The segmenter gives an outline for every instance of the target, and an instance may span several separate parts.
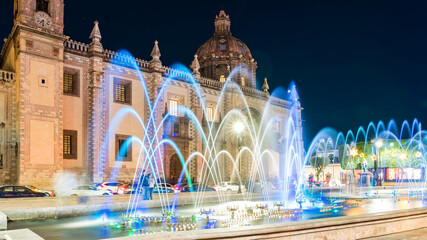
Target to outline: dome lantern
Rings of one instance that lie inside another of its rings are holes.
[[[226,15],[224,10],[221,10],[219,14],[219,15],[216,16],[215,23],[215,35],[231,35],[230,27],[231,23],[230,19],[228,15]]]

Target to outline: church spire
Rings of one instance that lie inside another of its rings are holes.
[[[216,16],[215,23],[215,35],[227,35],[231,34],[230,29],[231,22],[229,16],[230,15],[226,15],[224,10],[221,10],[219,14],[219,15]]]

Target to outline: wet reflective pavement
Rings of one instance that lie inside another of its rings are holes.
[[[399,199],[375,199],[343,201],[337,201],[330,203],[325,203],[320,201],[314,202],[307,202],[303,204],[303,213],[295,213],[294,216],[289,216],[289,213],[278,212],[277,207],[270,201],[269,206],[270,211],[252,218],[247,216],[247,210],[240,212],[237,211],[234,220],[230,220],[230,211],[227,210],[227,206],[238,206],[242,209],[249,206],[256,208],[256,202],[231,202],[224,205],[215,205],[205,206],[216,209],[216,214],[211,216],[209,222],[207,222],[206,216],[200,214],[200,209],[195,209],[190,206],[178,207],[176,214],[178,218],[174,220],[176,224],[172,224],[172,228],[164,221],[159,221],[162,217],[160,208],[156,209],[148,209],[135,213],[141,221],[137,223],[135,222],[130,225],[134,229],[129,229],[121,226],[116,222],[120,222],[125,213],[123,212],[107,212],[84,216],[59,219],[53,219],[38,221],[24,221],[10,222],[7,230],[28,228],[42,237],[46,239],[78,239],[82,240],[87,239],[99,239],[126,236],[144,233],[150,233],[164,231],[184,230],[184,226],[192,226],[196,229],[209,229],[229,227],[234,228],[245,225],[260,225],[274,223],[300,221],[312,219],[327,218],[333,217],[359,215],[361,214],[385,212],[389,211],[423,207],[423,201],[413,198],[409,202],[407,198],[401,198]],[[297,204],[291,208],[299,208]]]

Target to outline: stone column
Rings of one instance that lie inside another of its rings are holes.
[[[152,60],[150,62],[150,66],[151,72],[149,81],[146,81],[147,86],[149,94],[150,101],[147,105],[146,109],[147,109],[146,119],[145,123],[148,129],[148,133],[146,133],[149,137],[146,142],[146,148],[150,151],[154,150],[157,145],[162,139],[163,128],[161,128],[157,134],[158,140],[155,140],[155,129],[161,121],[164,114],[163,112],[165,103],[165,99],[160,99],[155,109],[150,110],[148,107],[149,104],[153,107],[155,102],[158,97],[159,91],[163,84],[163,76],[164,72],[160,58],[161,54],[158,45],[158,41],[155,41],[155,43],[151,53]],[[167,156],[164,151],[165,148],[162,146],[154,153],[156,162],[159,170],[158,176],[162,176],[166,173],[160,171],[167,171],[168,167],[166,163],[168,160]],[[151,114],[155,115],[154,116],[154,121],[155,125],[149,121]],[[149,142],[153,140],[153,145],[150,150]],[[149,154],[153,154],[151,151]],[[163,165],[163,170],[162,167],[162,163]],[[153,113],[150,111],[154,111]]]
[[[105,180],[105,176],[108,165],[106,157],[106,151],[108,144],[103,142],[106,132],[107,127],[106,126],[107,113],[106,108],[106,80],[103,76],[105,70],[103,60],[104,60],[103,47],[100,41],[101,37],[97,20],[90,36],[92,42],[89,46],[88,87],[87,90],[88,135],[87,142],[87,164],[89,175],[93,175],[93,182],[101,182]]]

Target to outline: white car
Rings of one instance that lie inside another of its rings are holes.
[[[329,182],[329,187],[340,187],[345,185],[341,183],[340,180],[335,179],[331,179]]]
[[[213,186],[213,188],[217,191],[226,191],[230,192],[232,191],[237,192],[239,188],[239,183],[231,182],[223,182],[216,186]],[[241,186],[241,190],[242,192],[246,192],[246,189],[243,183]]]
[[[107,195],[111,195],[113,194],[109,191],[105,190],[100,190],[95,187],[88,185],[81,185],[74,187],[70,190],[69,195],[72,196],[98,196]]]
[[[117,182],[105,182],[101,184],[96,189],[109,191],[113,194],[124,194],[127,187],[127,185],[123,183]]]

